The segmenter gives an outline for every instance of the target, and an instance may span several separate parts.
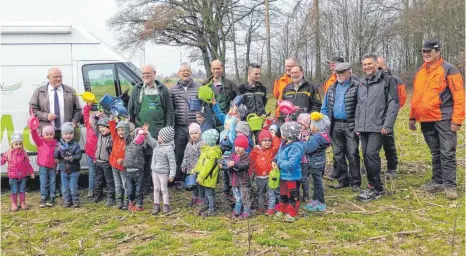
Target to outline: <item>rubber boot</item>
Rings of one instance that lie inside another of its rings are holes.
[[[18,211],[17,198],[17,194],[10,194],[11,204],[11,211],[14,212]]]
[[[25,200],[25,193],[23,192],[21,193],[19,193],[19,194],[21,209],[26,210],[27,208],[27,206]]]

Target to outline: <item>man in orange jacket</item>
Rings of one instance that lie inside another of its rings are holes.
[[[283,99],[283,92],[286,86],[292,82],[291,75],[291,69],[296,63],[296,62],[293,58],[289,58],[285,60],[285,72],[282,76],[275,80],[274,84],[273,93],[274,97],[277,101]],[[279,118],[280,116],[280,111],[278,105],[277,106],[275,112],[276,117]]]
[[[383,147],[385,155],[387,162],[387,179],[392,178],[395,176],[398,163],[398,159],[394,135],[394,130],[391,134],[383,135],[382,142],[383,140]],[[383,57],[378,57],[377,61],[378,63],[378,69],[382,70],[386,74],[390,75],[396,80],[399,100],[400,109],[405,104],[407,96],[406,95],[406,91],[405,86],[401,79],[396,76],[392,75],[389,67],[387,66]]]
[[[335,68],[337,63],[342,63],[344,62],[344,58],[340,57],[332,57],[330,61],[329,59],[327,62],[329,64],[330,72],[331,70],[331,75],[327,77],[323,84],[323,95],[325,95],[329,87],[333,85],[337,79],[336,73],[335,72]]]
[[[464,82],[459,70],[451,64],[443,60],[440,54],[440,42],[428,40],[424,44],[422,48],[422,55],[425,63],[418,69],[414,81],[414,92],[411,102],[411,109],[409,121],[409,130],[416,130],[416,122],[420,122],[421,126],[421,130],[432,154],[432,180],[419,189],[430,192],[437,192],[444,191],[447,198],[452,200],[459,198],[456,189],[456,158],[457,132],[460,128],[463,122],[465,113]]]

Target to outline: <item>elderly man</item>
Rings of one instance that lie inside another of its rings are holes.
[[[320,112],[321,106],[321,99],[319,91],[316,85],[304,79],[303,69],[301,65],[294,65],[291,70],[292,83],[286,86],[282,93],[283,99],[289,101],[301,109],[295,114],[298,115],[302,112],[310,113],[314,111]],[[282,114],[282,118],[285,118],[285,114]]]
[[[331,75],[329,75],[326,79],[323,84],[323,94],[325,95],[329,87],[333,85],[337,79],[336,77],[335,68],[337,63],[343,63],[344,61],[345,60],[341,57],[340,57],[334,56],[336,57],[333,57],[329,60],[327,62],[329,66],[330,72],[331,70]]]
[[[224,72],[223,63],[219,60],[214,60],[211,64],[211,70],[212,76],[210,77],[203,83],[204,85],[209,84],[214,92],[216,101],[223,113],[228,113],[230,107],[230,103],[239,93],[235,84],[231,81],[224,77]],[[215,116],[214,123],[216,128],[219,132],[223,130],[223,125]]]
[[[142,71],[143,83],[134,86],[128,105],[128,110],[130,117],[130,119],[138,128],[145,124],[149,124],[149,132],[153,138],[157,139],[159,131],[164,127],[169,126],[173,126],[174,118],[172,101],[167,87],[162,83],[155,79],[156,73],[155,67],[151,65],[144,65]],[[152,153],[152,151],[148,151],[148,154],[145,158],[144,175],[143,192],[147,194],[150,188],[150,168]]]
[[[50,68],[47,77],[49,81],[46,85],[40,87],[35,90],[30,100],[29,104],[34,114],[40,121],[41,128],[51,124],[56,129],[55,138],[60,139],[61,135],[60,131],[62,123],[71,122],[76,127],[82,116],[82,110],[75,91],[72,87],[62,84],[62,80],[63,78],[61,70],[57,68]]]
[[[359,147],[359,139],[355,132],[355,113],[358,99],[357,99],[360,82],[353,79],[351,75],[351,63],[337,63],[335,69],[337,80],[334,84],[330,86],[325,97],[321,110],[322,113],[328,116],[331,123],[330,132],[336,170],[335,174],[339,184],[332,188],[339,189],[350,186],[352,187],[353,192],[359,192],[361,183]]]
[[[398,163],[398,159],[394,135],[394,130],[391,134],[383,135],[383,147],[387,163],[387,179],[393,178],[396,174],[397,167]],[[378,60],[378,69],[383,71],[384,73],[392,76],[396,80],[397,84],[397,88],[399,99],[400,109],[405,103],[407,98],[406,93],[405,86],[401,79],[391,74],[390,68],[387,66],[383,57],[378,57],[377,62]]]
[[[296,63],[295,59],[291,58],[289,58],[285,60],[285,74],[284,74],[276,80],[275,81],[273,90],[273,94],[276,100],[283,100],[282,95],[283,91],[287,85],[288,85],[292,82],[291,75],[291,69]],[[280,118],[280,111],[278,105],[275,111],[276,118]]]
[[[443,60],[440,52],[441,47],[439,42],[430,40],[425,42],[422,48],[422,56],[424,60],[424,64],[418,69],[414,81],[414,92],[411,101],[411,107],[409,125],[409,130],[416,130],[416,122],[420,122],[422,132],[431,152],[432,158],[432,177],[431,181],[421,187],[421,191],[434,192],[444,191],[447,198],[453,200],[458,198],[458,194],[456,190],[456,158],[457,132],[460,128],[464,120],[465,113],[464,82],[459,70],[451,64]]]
[[[383,135],[392,134],[399,108],[397,85],[396,81],[393,77],[378,70],[377,63],[377,56],[373,54],[365,54],[362,58],[362,68],[365,76],[360,85],[358,91],[358,99],[355,117],[355,130],[359,135],[362,145],[364,161],[367,172],[367,178],[371,188],[367,190],[362,191],[358,197],[359,201],[371,201],[380,198],[383,194],[383,187],[380,176],[381,165],[380,152],[383,140]]]
[[[200,85],[191,78],[192,71],[191,66],[187,63],[182,63],[179,68],[178,75],[180,79],[169,91],[172,98],[175,118],[174,122],[175,134],[175,151],[177,167],[175,179],[179,181],[185,179],[181,171],[181,166],[186,146],[189,140],[189,133],[188,128],[191,123],[196,121],[196,110],[191,110],[188,105],[189,100],[197,97]]]

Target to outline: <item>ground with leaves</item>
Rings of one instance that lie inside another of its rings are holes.
[[[1,197],[1,249],[3,255],[247,255],[456,255],[465,255],[464,155],[464,129],[458,135],[458,189],[460,196],[459,200],[449,201],[441,194],[427,194],[416,190],[431,178],[430,154],[420,131],[410,132],[407,128],[408,105],[401,110],[396,127],[396,142],[400,158],[399,173],[393,182],[385,183],[388,194],[379,200],[368,203],[362,203],[355,200],[356,196],[350,189],[336,190],[328,188],[330,181],[326,181],[327,213],[310,213],[301,209],[297,222],[290,224],[276,221],[265,216],[255,216],[249,220],[232,220],[229,216],[230,210],[228,204],[222,199],[220,191],[217,192],[219,210],[217,216],[206,218],[197,217],[192,208],[186,207],[191,195],[181,190],[170,190],[173,212],[166,216],[153,216],[149,214],[152,204],[150,195],[145,197],[144,212],[130,213],[92,203],[84,196],[82,207],[77,209],[65,209],[60,206],[38,209],[39,190],[30,190],[27,194],[30,210],[10,213],[8,191],[3,191]],[[367,183],[364,177],[363,186]]]

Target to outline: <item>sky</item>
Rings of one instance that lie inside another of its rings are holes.
[[[9,0],[0,0],[0,21],[60,21],[69,23],[79,25],[100,39],[108,45],[115,49],[118,43],[117,38],[117,32],[111,31],[106,25],[108,19],[118,12],[118,8],[114,0],[19,0],[15,1]],[[188,52],[185,48],[159,45],[154,45],[147,42],[145,54],[145,63],[156,65],[157,75],[167,76],[177,72],[180,64],[180,55],[183,62],[188,62],[187,56]],[[141,51],[137,51],[132,57],[130,52],[121,52],[122,55],[134,63],[137,67],[141,67],[142,62]],[[202,69],[204,68],[191,62],[193,70]]]

